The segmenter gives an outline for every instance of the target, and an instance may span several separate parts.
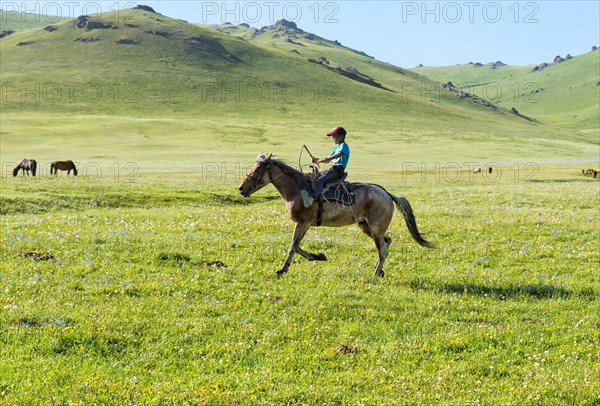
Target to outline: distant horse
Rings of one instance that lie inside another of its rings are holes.
[[[383,265],[388,253],[388,248],[392,241],[390,237],[385,235],[394,213],[394,205],[402,212],[412,238],[422,246],[431,247],[432,245],[422,237],[418,230],[411,206],[405,198],[393,195],[380,186],[372,184],[351,183],[354,194],[354,205],[344,205],[333,202],[323,202],[320,221],[323,226],[339,227],[357,223],[361,230],[374,241],[378,252],[378,258],[375,269],[375,276],[384,276]],[[301,190],[309,190],[310,180],[308,176],[269,154],[261,154],[249,173],[238,188],[242,196],[248,197],[258,190],[272,183],[285,202],[292,221],[296,223],[291,243],[283,266],[276,272],[279,277],[286,273],[296,252],[309,260],[327,260],[324,254],[313,254],[300,249],[300,243],[309,228],[314,225],[318,225],[318,202],[314,202],[311,207],[305,209],[301,195]]]
[[[587,170],[583,170],[582,168],[582,175],[590,175],[594,178],[596,178],[598,175],[598,171],[592,168],[588,168]]]
[[[473,173],[476,174],[481,173],[482,171],[481,167],[478,167],[474,169]]]
[[[36,176],[37,164],[36,160],[30,159],[23,159],[13,170],[13,177],[16,177],[20,169],[21,171],[22,169],[22,175],[24,176],[27,171],[27,173],[28,177],[30,171],[34,177]]]
[[[69,175],[71,170],[73,170],[74,175],[77,176],[77,170],[73,161],[69,160],[65,161],[55,161],[51,163],[50,170],[50,174],[57,174],[57,170],[67,171],[67,175]]]

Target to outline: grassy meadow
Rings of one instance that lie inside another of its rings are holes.
[[[117,29],[76,30],[71,22],[57,23],[55,32],[34,27],[3,38],[0,152],[0,405],[281,405],[600,405],[600,199],[600,180],[581,175],[581,169],[600,168],[598,130],[587,121],[558,126],[516,118],[504,106],[493,111],[471,102],[443,96],[432,80],[377,61],[319,37],[291,37],[304,43],[298,54],[289,51],[298,46],[269,32],[249,40],[140,10],[135,21],[116,21]],[[324,133],[340,123],[346,127],[352,152],[348,181],[378,183],[411,202],[420,230],[437,248],[426,249],[413,242],[398,212],[388,231],[393,240],[382,278],[375,278],[376,247],[357,227],[310,229],[301,246],[307,250],[327,254],[327,262],[309,262],[297,255],[284,278],[275,277],[287,253],[293,226],[276,191],[270,185],[246,200],[236,189],[260,152],[270,152],[307,171],[308,155],[300,153],[303,143],[317,156],[328,154],[333,144]],[[390,89],[384,90],[349,79],[308,59],[325,54],[334,66],[352,67]],[[72,158],[79,169],[79,176],[49,175],[50,161]],[[25,157],[39,161],[38,177],[12,176],[12,168]]]
[[[230,170],[220,176],[139,173],[132,177],[103,176],[3,178],[1,206],[2,235],[0,309],[1,346],[0,399],[3,404],[487,404],[595,404],[599,403],[600,341],[598,181],[579,175],[573,165],[550,167],[496,167],[503,175],[496,178],[462,172],[388,172],[380,182],[411,201],[420,228],[438,247],[430,250],[413,243],[398,213],[391,226],[392,245],[383,280],[372,276],[376,248],[355,226],[342,229],[311,228],[303,243],[304,249],[327,254],[328,262],[310,262],[296,256],[288,275],[278,280],[273,274],[283,262],[293,227],[276,192],[270,187],[245,200],[235,190],[243,173]]]

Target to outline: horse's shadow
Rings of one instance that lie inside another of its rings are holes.
[[[599,297],[599,293],[590,288],[577,291],[551,285],[543,284],[513,284],[506,286],[489,286],[480,284],[466,283],[438,283],[421,279],[410,281],[409,286],[414,290],[428,290],[443,293],[466,294],[476,296],[484,296],[504,300],[517,297],[529,297],[541,299],[548,298],[556,298],[583,297],[596,299]]]

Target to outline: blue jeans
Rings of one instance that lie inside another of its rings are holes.
[[[319,174],[316,184],[311,195],[313,198],[317,199],[319,195],[323,189],[325,183],[339,179],[343,176],[344,172],[343,167],[342,169],[340,165],[341,170],[337,170],[335,166]]]

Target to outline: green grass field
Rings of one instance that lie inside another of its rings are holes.
[[[246,200],[235,189],[241,174],[231,173],[222,180],[195,175],[138,175],[135,179],[110,177],[4,178],[2,185],[2,257],[0,398],[3,404],[451,404],[597,404],[599,400],[600,344],[600,280],[598,276],[598,181],[576,174],[563,176],[564,167],[548,168],[518,174],[505,167],[501,178],[470,177],[466,171],[457,182],[428,172],[425,183],[417,172],[385,176],[385,184],[392,192],[406,196],[415,210],[419,227],[438,248],[424,249],[412,241],[398,213],[389,231],[394,240],[383,279],[374,278],[375,246],[355,227],[339,229],[311,228],[302,246],[311,251],[326,253],[330,261],[316,263],[296,257],[287,276],[278,280],[274,274],[284,259],[293,227],[275,190],[271,187]]]
[[[600,180],[581,175],[581,169],[600,169],[598,129],[588,119],[568,120],[550,106],[545,121],[532,123],[509,114],[510,105],[493,110],[444,94],[433,80],[377,61],[324,39],[285,33],[303,44],[298,54],[289,52],[298,45],[272,35],[277,26],[250,40],[239,28],[197,26],[147,12],[135,12],[136,20],[117,21],[118,28],[87,31],[73,28],[73,21],[58,23],[55,32],[32,27],[0,40],[2,62],[0,159],[0,405],[235,405],[239,404],[376,405],[600,405],[600,245]],[[285,277],[276,278],[291,240],[292,224],[278,195],[270,185],[247,200],[236,189],[260,152],[270,152],[307,171],[308,154],[299,154],[304,143],[317,156],[328,154],[333,145],[325,133],[339,123],[346,127],[352,152],[348,180],[380,184],[411,202],[421,232],[437,246],[426,250],[411,239],[399,212],[388,231],[393,240],[382,278],[373,277],[376,248],[357,227],[310,229],[302,245],[307,251],[326,253],[327,262],[309,262],[297,255]],[[12,168],[25,157],[39,161],[38,177],[12,177]],[[72,158],[80,176],[49,175],[49,162]],[[370,76],[389,90],[351,80],[334,71],[336,66]],[[306,60],[326,55],[334,70]],[[584,69],[577,56],[570,68]]]

